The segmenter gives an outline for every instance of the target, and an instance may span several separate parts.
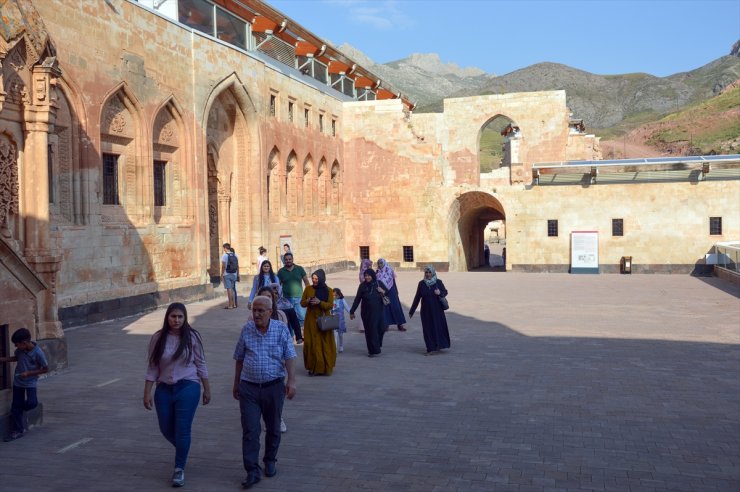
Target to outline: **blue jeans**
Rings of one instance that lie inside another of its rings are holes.
[[[154,401],[161,433],[176,448],[175,463],[176,468],[185,468],[191,442],[191,427],[200,398],[200,382],[188,380],[181,380],[172,385],[161,383],[157,385],[154,396]]]
[[[38,406],[37,393],[37,387],[31,387],[27,388],[13,385],[13,397],[11,407],[11,422],[14,429],[11,429],[18,432],[24,432],[23,417],[23,412],[31,410]]]
[[[259,456],[261,427],[260,418],[264,421],[266,430],[265,437],[265,449],[262,462],[275,462],[281,438],[280,423],[285,394],[285,384],[281,382],[263,388],[241,380],[239,386],[239,399],[241,416],[243,465],[248,474],[261,476],[259,465]]]
[[[305,318],[306,310],[305,308],[301,306],[300,301],[301,303],[301,297],[286,297],[286,299],[292,303],[299,321],[300,325],[303,326]]]

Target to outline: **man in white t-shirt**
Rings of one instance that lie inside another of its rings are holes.
[[[259,255],[257,258],[257,272],[260,272],[262,262],[268,260],[267,251],[263,246],[260,246],[259,250]]]

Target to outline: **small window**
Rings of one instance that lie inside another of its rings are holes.
[[[294,104],[293,102],[289,102],[288,105],[288,118],[290,122],[293,122],[294,120]]]
[[[413,262],[414,260],[413,246],[403,246],[403,261],[408,263],[409,262]]]
[[[709,217],[709,223],[710,235],[722,235],[722,217]]]
[[[558,220],[548,220],[547,223],[547,231],[548,237],[557,237],[558,235]]]
[[[332,119],[331,124],[331,132],[332,136],[336,136],[336,120],[334,119]]]
[[[369,246],[360,246],[359,251],[360,249],[360,260],[369,259],[370,257]]]
[[[324,131],[324,115],[319,114],[319,130],[322,134]]]
[[[310,110],[308,109],[304,109],[304,121],[305,125],[304,125],[307,129],[310,125]]]
[[[622,236],[624,235],[623,230],[623,219],[612,219],[612,236]]]
[[[275,117],[276,115],[276,97],[273,93],[273,95],[270,95],[270,116]]]
[[[166,206],[166,161],[155,161],[153,170],[154,172],[154,206]]]
[[[118,155],[103,153],[103,205],[115,205],[119,204],[118,177]]]

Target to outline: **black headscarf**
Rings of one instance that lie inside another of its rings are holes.
[[[371,284],[377,281],[377,276],[376,271],[371,268],[369,268],[365,270],[364,274],[372,277],[372,281]]]
[[[369,268],[363,272],[367,275],[371,276],[372,279],[370,283],[364,281],[361,285],[362,289],[366,292],[371,294],[375,289],[377,282],[377,276],[376,271],[371,268]]]
[[[314,271],[312,275],[316,275],[318,279],[318,282],[316,286],[314,286],[315,294],[316,297],[323,302],[328,302],[329,296],[329,290],[326,284],[326,275],[323,269],[319,269]]]

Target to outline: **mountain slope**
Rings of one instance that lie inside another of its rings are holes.
[[[713,98],[694,104],[666,116],[657,121],[641,125],[620,138],[601,141],[602,153],[607,158],[646,157],[645,149],[652,149],[656,155],[701,155],[713,153],[725,154],[740,153],[740,84],[735,84]]]
[[[740,58],[728,55],[695,70],[662,78],[642,73],[602,76],[554,63],[540,63],[490,80],[485,84],[464,89],[450,96],[452,97],[513,92],[522,92],[566,89],[567,103],[575,117],[584,119],[588,127],[600,129],[613,127],[628,118],[637,117],[655,119],[661,115],[678,109],[693,102],[711,97],[740,77]],[[441,111],[441,100],[431,104],[418,107],[417,112]]]

